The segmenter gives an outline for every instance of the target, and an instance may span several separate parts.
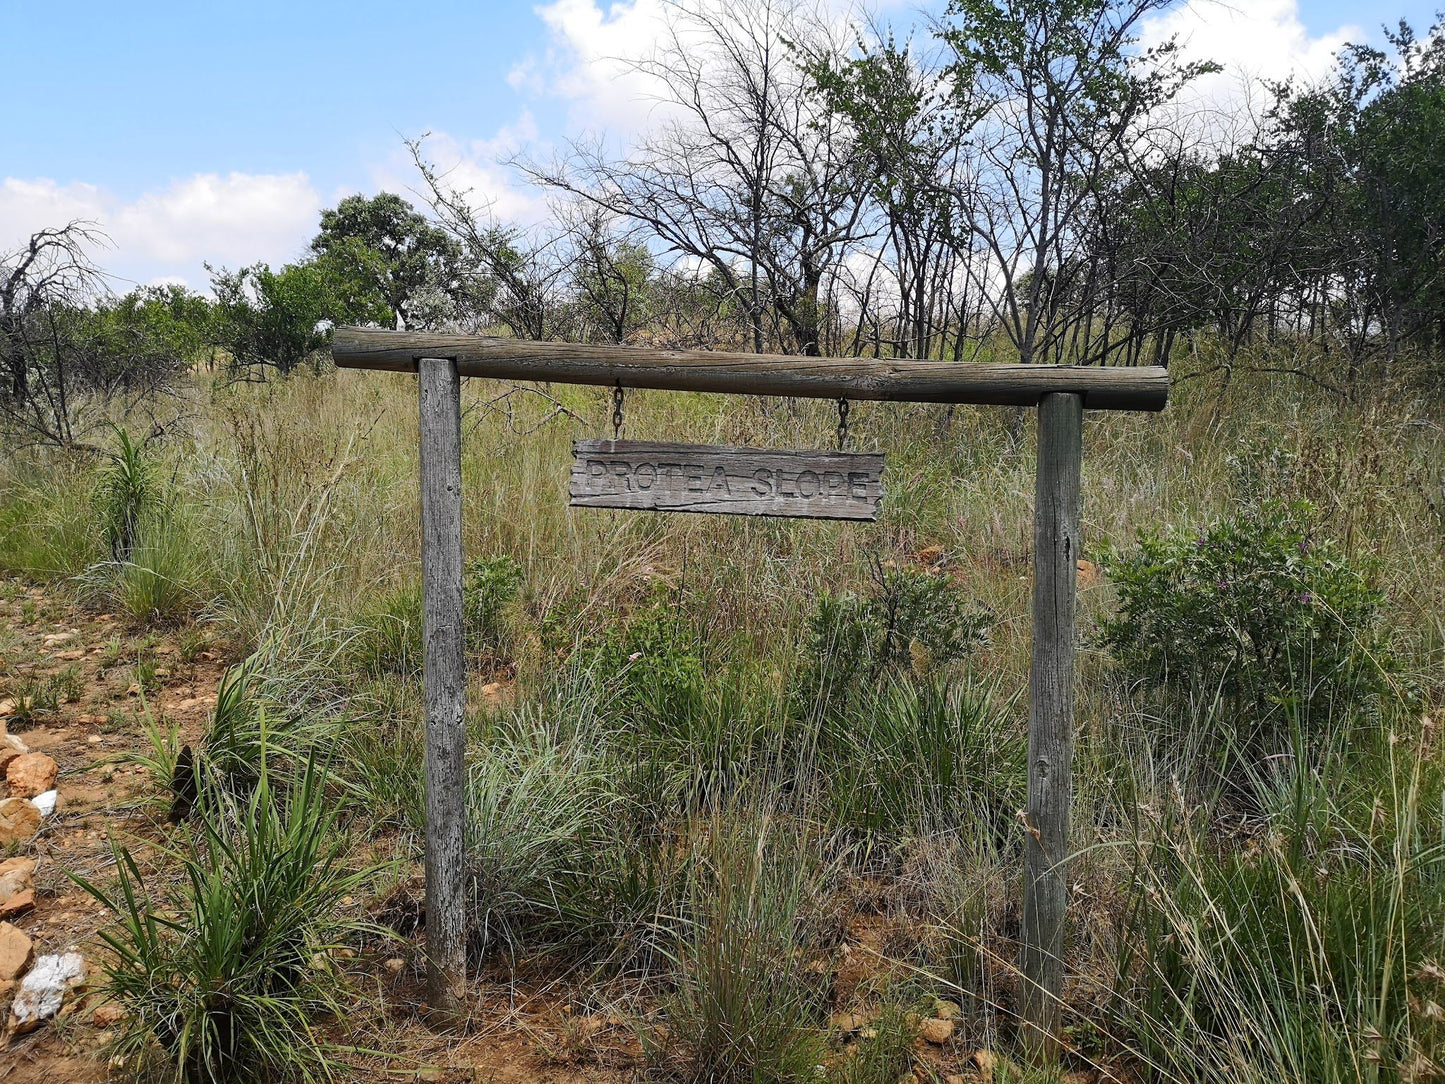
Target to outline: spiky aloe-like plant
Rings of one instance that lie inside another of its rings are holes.
[[[143,518],[159,509],[162,499],[154,465],[146,454],[143,444],[135,442],[124,428],[114,426],[118,449],[108,454],[108,460],[99,473],[93,498],[103,537],[114,562],[123,564],[130,561]]]
[[[110,951],[105,965],[104,992],[128,1010],[114,1051],[135,1069],[159,1069],[162,1077],[180,1084],[226,1084],[231,1081],[324,1079],[333,1075],[336,1053],[318,1029],[317,1018],[339,1014],[345,984],[329,965],[330,952],[353,926],[335,917],[336,903],[367,875],[344,867],[345,836],[338,831],[324,767],[311,760],[289,789],[274,787],[263,757],[254,789],[242,800],[212,790],[167,855],[184,875],[175,888],[149,885],[131,849],[116,844],[117,881],[113,890],[76,876],[79,885],[119,917],[101,936]]]

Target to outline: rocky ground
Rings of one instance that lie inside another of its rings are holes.
[[[105,1080],[107,1066],[94,1055],[121,1011],[95,993],[99,948],[96,933],[109,918],[99,904],[73,882],[71,874],[106,882],[113,862],[111,840],[154,835],[153,787],[130,755],[146,750],[145,713],[193,737],[201,733],[225,664],[220,648],[194,629],[167,633],[135,627],[111,614],[88,614],[19,581],[0,579],[0,830],[0,1015],[3,1019],[0,1080],[7,1084],[33,1080]]]
[[[140,627],[111,614],[92,614],[53,593],[16,580],[0,578],[0,1022],[0,1083],[107,1080],[106,1041],[124,1014],[100,992],[102,946],[97,934],[113,917],[71,879],[73,875],[108,886],[114,865],[113,839],[146,856],[167,830],[159,789],[136,758],[150,750],[147,723],[179,727],[183,740],[194,743],[204,732],[224,670],[233,653],[198,626],[169,630]],[[517,1082],[624,1082],[639,1079],[646,1065],[633,1023],[611,1011],[584,975],[555,974],[549,961],[498,963],[473,976],[466,1021],[442,1033],[426,1025],[418,1011],[424,1000],[421,961],[405,918],[421,910],[420,868],[403,877],[389,904],[403,914],[368,914],[403,935],[350,965],[367,996],[340,1042],[361,1040],[380,1056],[359,1058],[357,1080],[379,1073],[407,1080]],[[856,1011],[835,1012],[828,1031],[839,1048],[868,1039],[875,1018],[860,997],[889,955],[877,944],[887,931],[868,916],[854,916],[835,976],[836,1003]],[[958,1007],[941,1000],[930,1018],[917,1020],[917,1080],[957,1084],[992,1081],[997,1058],[960,1044],[952,1019]]]

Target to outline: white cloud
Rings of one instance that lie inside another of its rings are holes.
[[[657,87],[650,78],[634,70],[634,62],[652,56],[667,31],[664,0],[636,0],[613,3],[605,10],[593,0],[556,0],[536,10],[550,34],[550,44],[544,57],[528,56],[512,70],[515,85],[568,99],[572,104],[571,127],[599,129],[621,137],[646,127],[656,101]]]
[[[48,179],[27,180],[18,178],[6,178],[0,185],[0,221],[5,225],[0,230],[0,250],[9,250],[39,229],[77,219],[98,220],[104,209],[106,197],[97,186],[80,183],[62,186]]]
[[[112,250],[94,253],[95,262],[116,278],[116,287],[123,290],[132,282],[182,281],[195,288],[204,288],[208,280],[202,263],[235,267],[260,261],[278,264],[298,257],[316,228],[321,200],[306,174],[198,174],[127,201],[96,185],[80,182],[61,184],[49,179],[7,178],[0,182],[0,251],[7,251],[23,243],[33,231],[79,219],[95,222],[110,239]]]
[[[1145,44],[1155,44],[1176,36],[1187,59],[1215,61],[1225,70],[1200,79],[1187,90],[1183,104],[1231,115],[1257,106],[1259,81],[1298,78],[1307,82],[1321,78],[1329,71],[1335,54],[1346,42],[1364,40],[1363,29],[1350,23],[1314,36],[1300,19],[1297,0],[1238,0],[1237,4],[1218,0],[1189,0],[1141,24],[1141,38]]]
[[[549,33],[545,50],[525,55],[507,74],[511,87],[538,97],[558,98],[570,104],[565,137],[578,137],[585,132],[606,136],[621,145],[658,122],[676,107],[660,78],[638,70],[638,65],[679,48],[686,53],[708,48],[709,35],[689,12],[717,17],[741,11],[740,34],[760,33],[780,44],[789,21],[796,18],[799,26],[818,22],[845,44],[852,39],[851,27],[869,22],[869,11],[913,6],[915,0],[777,0],[753,10],[742,8],[753,0],[694,0],[680,5],[668,0],[554,0],[535,9]]]

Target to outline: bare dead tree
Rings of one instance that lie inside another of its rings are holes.
[[[106,240],[94,224],[76,220],[64,226],[43,229],[32,235],[24,247],[0,256],[0,364],[6,376],[0,391],[0,412],[7,424],[36,442],[70,446],[75,442],[76,385],[72,368],[82,361],[75,333],[75,315],[103,286],[103,277],[88,255],[87,248]]]
[[[818,354],[825,303],[822,285],[859,235],[863,201],[855,151],[837,117],[819,106],[792,43],[811,41],[826,33],[827,20],[793,0],[769,0],[728,6],[678,0],[668,5],[665,32],[655,54],[632,63],[658,87],[661,120],[625,157],[615,158],[600,141],[576,140],[566,157],[547,166],[524,160],[517,163],[536,183],[577,196],[648,231],[665,252],[701,263],[747,309],[753,350],[761,352],[770,345],[807,354]]]
[[[426,188],[422,195],[444,230],[459,244],[463,252],[460,275],[465,285],[459,296],[459,315],[471,314],[475,323],[501,323],[522,337],[543,341],[559,337],[558,325],[567,314],[564,293],[568,263],[563,248],[564,231],[539,230],[532,233],[494,220],[488,206],[474,204],[474,192],[451,185],[448,173],[424,156],[426,135],[405,142]]]

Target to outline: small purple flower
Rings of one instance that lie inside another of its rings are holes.
[[[1309,604],[1312,600],[1312,592],[1306,591],[1299,594],[1299,602],[1303,604]]]
[[[1227,590],[1228,586],[1228,582],[1224,580],[1219,580],[1216,584],[1217,590],[1222,591]]]

